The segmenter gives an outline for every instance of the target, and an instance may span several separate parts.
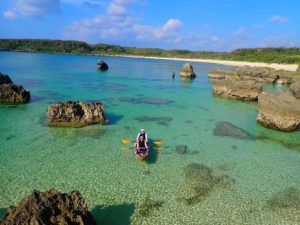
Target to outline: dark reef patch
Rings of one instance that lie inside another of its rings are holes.
[[[202,202],[209,198],[211,194],[218,190],[229,188],[235,181],[227,176],[225,175],[217,177],[218,176],[213,176],[213,170],[205,165],[194,163],[189,165],[184,168],[185,182],[185,187],[183,190],[181,195],[184,195],[184,197],[177,197],[176,200],[187,205],[194,205]]]
[[[12,139],[17,137],[14,135],[10,135],[6,137],[6,141],[10,141]]]
[[[19,80],[19,82],[22,86],[29,87],[39,87],[45,83],[45,81],[41,79],[31,79],[25,78],[27,79],[23,79]]]
[[[177,145],[175,148],[176,153],[179,154],[185,154],[187,151],[187,146],[185,145]]]
[[[174,118],[168,117],[163,117],[165,116],[159,117],[154,117],[146,116],[143,116],[135,118],[137,121],[141,123],[154,122],[160,125],[164,126],[168,126],[169,124],[173,119]]]
[[[255,140],[267,141],[271,141],[276,142],[281,145],[290,150],[299,151],[300,151],[300,143],[290,143],[285,140],[281,138],[271,138],[269,137],[265,134],[260,134],[255,137]]]
[[[215,127],[213,131],[213,133],[215,136],[219,136],[232,137],[242,139],[249,140],[253,139],[253,136],[251,134],[244,130],[238,127],[237,128],[234,124],[224,121],[226,122],[218,122]]]
[[[136,98],[132,97],[123,97],[119,98],[120,101],[129,103],[134,104],[149,104],[162,105],[166,105],[172,103],[173,103],[173,101],[166,99],[157,98],[141,97]]]
[[[194,122],[191,120],[185,120],[184,122],[188,124],[190,124]]]
[[[121,204],[121,205],[101,206],[97,206],[92,210],[91,211],[92,216],[94,217],[97,224],[121,225],[130,225],[131,223],[130,219],[132,214],[134,213],[135,208],[134,204]]]
[[[153,211],[158,210],[163,205],[164,201],[158,200],[154,200],[149,198],[151,197],[147,196],[144,200],[142,200],[139,206],[136,210],[136,212],[135,212],[137,217],[141,217],[143,218],[147,217],[153,213]]]
[[[289,220],[297,222],[294,224],[299,224],[300,222],[300,190],[293,187],[289,187],[279,192],[266,202],[265,209],[273,212],[280,215],[285,218]]]

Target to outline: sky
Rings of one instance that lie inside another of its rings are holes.
[[[300,0],[187,0],[183,1],[167,0],[0,0],[0,38],[28,38],[74,40],[80,40],[92,44],[101,43],[135,47],[144,47],[170,49],[181,49],[201,51],[229,51],[239,48],[266,47],[300,47]]]

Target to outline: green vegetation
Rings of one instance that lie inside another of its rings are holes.
[[[78,41],[45,40],[37,39],[0,39],[0,50],[11,51],[39,52],[52,53],[75,54],[87,54],[110,55],[129,55],[142,56],[165,57],[176,58],[211,59],[257,62],[276,63],[296,64],[300,64],[300,48],[263,48],[243,49],[239,49],[229,52],[217,52],[199,51],[177,50],[166,50],[155,48],[145,48],[125,47],[114,45],[101,44],[91,45],[84,42]]]

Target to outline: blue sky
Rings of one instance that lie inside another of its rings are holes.
[[[293,0],[200,0],[173,1],[169,0],[0,0],[0,38],[38,38],[72,40],[81,40],[90,43],[102,43],[141,47],[155,47],[167,49],[179,49],[225,51],[248,47],[300,47],[300,16],[299,12],[300,2]]]

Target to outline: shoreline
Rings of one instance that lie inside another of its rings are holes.
[[[269,63],[257,62],[237,61],[224,60],[206,59],[198,59],[178,58],[159,57],[145,56],[125,55],[100,55],[103,56],[119,57],[130,58],[151,59],[166,60],[182,61],[187,62],[194,62],[207,63],[225,65],[231,66],[235,66],[239,67],[242,66],[261,67],[265,67],[272,68],[276,70],[283,70],[295,72],[300,66],[300,65],[296,64],[287,64]]]
[[[69,55],[80,55],[97,56],[118,57],[131,58],[146,59],[167,60],[179,61],[188,62],[194,62],[207,63],[223,65],[241,67],[241,66],[262,67],[272,68],[276,70],[284,70],[293,72],[297,71],[298,67],[300,67],[300,65],[296,64],[289,64],[267,63],[259,62],[237,61],[229,60],[207,59],[195,59],[191,58],[161,57],[150,56],[128,55],[111,55],[107,54],[77,53],[68,53],[52,52],[48,52],[26,51],[20,51],[16,50],[12,51],[3,50],[1,51],[13,52],[34,53],[48,54]]]

